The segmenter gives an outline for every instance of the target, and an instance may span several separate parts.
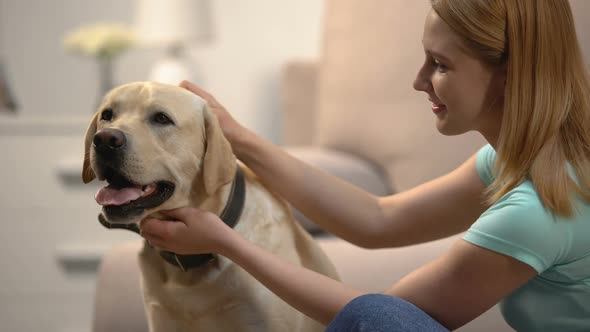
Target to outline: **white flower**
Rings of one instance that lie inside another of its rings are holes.
[[[73,53],[96,57],[97,58],[109,59],[121,53],[136,44],[136,38],[132,29],[122,24],[108,23],[98,23],[95,24],[83,26],[74,31],[67,34],[64,39],[64,46],[66,50]]]

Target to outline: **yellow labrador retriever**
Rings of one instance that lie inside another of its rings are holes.
[[[214,116],[202,99],[180,87],[150,82],[136,82],[117,87],[106,95],[99,110],[92,119],[85,136],[85,155],[82,174],[85,184],[96,178],[107,181],[106,186],[98,191],[95,199],[103,207],[98,219],[108,228],[125,228],[138,231],[138,222],[148,215],[159,216],[158,210],[189,206],[209,210],[218,215],[244,237],[288,260],[336,279],[336,271],[321,249],[294,219],[286,203],[264,187],[248,169],[238,163]],[[151,331],[165,332],[190,331],[303,331],[323,331],[322,326],[293,309],[238,266],[224,257],[215,255],[178,255],[160,250],[145,243],[139,258],[145,307]]]

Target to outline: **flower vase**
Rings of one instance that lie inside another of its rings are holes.
[[[113,74],[113,59],[110,57],[106,58],[97,58],[98,66],[99,84],[98,89],[99,87],[95,111],[99,108],[105,95],[109,91],[114,87]]]

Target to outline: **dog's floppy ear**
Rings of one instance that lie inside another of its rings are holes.
[[[90,165],[90,150],[93,139],[97,129],[97,119],[100,112],[96,112],[91,121],[87,129],[85,137],[85,146],[82,173],[82,179],[84,183],[88,183],[93,180],[96,176],[93,170]]]
[[[215,115],[205,105],[204,113],[206,137],[206,145],[202,168],[203,183],[207,195],[212,195],[222,186],[233,180],[237,166],[235,157],[230,144],[224,136],[217,119]]]

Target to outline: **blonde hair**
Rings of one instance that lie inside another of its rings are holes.
[[[481,60],[490,65],[505,64],[507,69],[503,118],[498,142],[495,168],[497,177],[488,190],[489,203],[493,203],[527,179],[531,180],[544,206],[559,216],[569,217],[573,215],[572,194],[576,194],[584,200],[590,203],[590,82],[577,38],[571,9],[568,0],[431,0],[432,7],[441,18],[464,40],[466,48]],[[568,162],[579,182],[572,180],[568,169]]]

